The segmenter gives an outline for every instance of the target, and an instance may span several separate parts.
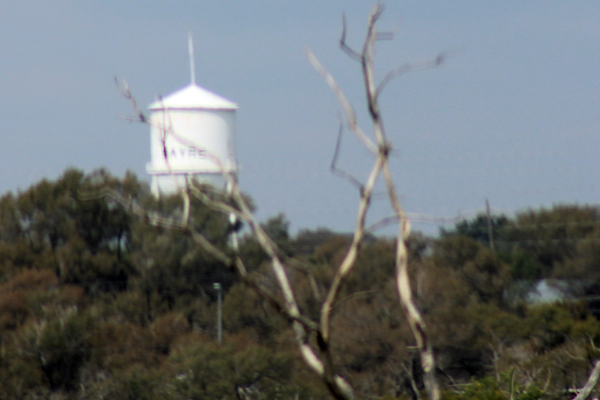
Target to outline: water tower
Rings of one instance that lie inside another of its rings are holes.
[[[194,68],[193,47],[190,35],[189,47],[190,51],[191,84],[149,105],[150,112],[149,121],[151,128],[151,161],[147,166],[147,171],[152,177],[151,189],[155,196],[174,194],[186,187],[188,177],[192,176],[200,182],[212,184],[216,189],[226,190],[226,181],[222,173],[237,174],[237,166],[234,150],[234,125],[236,104],[207,90],[196,85]]]

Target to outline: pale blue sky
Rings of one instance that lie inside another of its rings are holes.
[[[129,168],[146,180],[145,165],[149,160],[149,129],[142,125],[132,125],[118,118],[131,112],[128,103],[118,96],[112,76],[127,79],[141,106],[151,103],[156,94],[166,95],[188,84],[187,31],[194,32],[198,84],[237,103],[237,151],[243,188],[254,197],[261,220],[283,211],[292,222],[292,230],[324,226],[339,230],[353,229],[358,194],[348,183],[330,175],[329,167],[338,127],[338,106],[331,92],[305,60],[304,47],[308,45],[339,82],[354,103],[364,130],[368,129],[358,65],[337,49],[343,11],[348,15],[349,41],[360,46],[371,1],[158,1],[26,0],[0,3],[0,111],[3,122],[3,144],[0,148],[0,192],[25,188],[43,177],[56,178],[68,165],[88,170],[103,166],[120,176]],[[395,41],[379,43],[377,58],[378,74],[407,61],[419,61],[448,50],[456,55],[440,68],[404,76],[390,84],[381,98],[386,127],[395,147],[393,169],[408,212],[447,216],[483,208],[486,196],[494,209],[510,211],[562,202],[597,203],[599,198],[600,148],[600,3],[596,1],[412,1],[389,1],[380,28],[397,30]],[[341,165],[359,176],[367,176],[371,158],[349,135],[344,143]],[[390,212],[382,197],[375,202],[371,221]]]

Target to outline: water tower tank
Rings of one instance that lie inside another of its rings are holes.
[[[147,166],[148,173],[152,175],[152,191],[156,196],[175,193],[185,187],[188,175],[202,182],[211,184],[218,189],[225,189],[226,182],[221,173],[237,173],[237,167],[234,150],[234,121],[236,104],[192,83],[188,86],[168,96],[156,101],[149,106],[150,114],[149,120],[151,128],[151,161]]]

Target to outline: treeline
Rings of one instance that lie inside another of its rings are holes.
[[[44,180],[17,194],[9,193],[0,198],[0,399],[329,399],[328,390],[303,366],[288,322],[263,299],[183,233],[153,227],[147,219],[134,217],[129,208],[102,195],[109,188],[155,215],[180,219],[182,202],[177,196],[155,200],[146,186],[130,173],[120,180],[101,170],[88,174],[69,169],[56,181]],[[414,291],[431,333],[436,353],[438,373],[446,399],[570,399],[585,382],[594,363],[600,356],[600,211],[596,206],[564,205],[519,213],[514,217],[481,215],[442,232],[436,239],[415,232],[409,240],[410,264]],[[362,398],[419,399],[424,388],[416,345],[399,304],[394,278],[395,238],[370,236],[365,242],[357,264],[334,308],[332,333],[336,365]],[[302,231],[290,237],[285,217],[279,215],[264,224],[284,258],[303,312],[316,317],[334,272],[349,244],[350,236],[323,229]],[[192,202],[193,226],[226,252],[232,251],[228,243],[232,227],[227,218]],[[267,257],[251,237],[242,235],[238,248],[249,270],[268,286],[271,281]],[[542,280],[562,293],[555,302],[531,302],[531,295]],[[217,294],[212,285],[218,281],[223,287],[223,345],[216,342]]]

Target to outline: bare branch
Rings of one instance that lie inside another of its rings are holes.
[[[320,302],[322,298],[318,285],[314,276],[307,265],[301,261],[295,258],[287,258],[288,265],[301,271],[307,278],[312,291],[314,299]]]
[[[343,282],[354,266],[362,239],[365,233],[365,217],[370,204],[373,188],[380,173],[383,172],[390,202],[395,213],[394,219],[400,222],[396,253],[397,286],[401,304],[406,313],[420,352],[422,367],[426,376],[426,384],[431,400],[439,400],[440,392],[435,373],[435,364],[432,349],[423,319],[413,301],[408,274],[406,239],[410,233],[410,225],[401,206],[392,180],[388,162],[391,146],[387,141],[377,101],[379,92],[393,77],[415,68],[411,65],[395,70],[384,79],[383,85],[378,89],[375,83],[373,61],[375,41],[382,36],[377,34],[376,23],[384,9],[383,5],[378,3],[373,8],[369,16],[367,33],[360,56],[369,112],[372,120],[377,146],[372,143],[356,125],[356,120],[354,110],[333,78],[317,60],[315,56],[308,49],[307,54],[312,65],[325,80],[336,95],[348,117],[350,129],[372,153],[377,153],[377,158],[368,180],[362,190],[356,226],[352,243],[335,275],[326,299],[321,308],[321,333],[325,346],[330,339],[329,329],[332,307]],[[332,167],[336,164],[341,138],[340,130]],[[345,43],[346,29],[344,21],[344,29],[341,43]],[[351,57],[355,58],[354,53],[350,53]]]
[[[597,351],[598,351],[598,348],[595,346],[594,341],[591,335],[587,335],[589,341],[592,348],[592,350]]]
[[[235,208],[222,201],[214,200],[209,196],[202,190],[196,186],[195,186],[193,181],[188,180],[190,190],[193,195],[201,201],[205,205],[213,210],[221,213],[226,215],[230,215],[232,214],[239,218],[245,220],[247,216],[245,215]]]
[[[344,13],[342,17],[343,25],[342,34],[340,40],[340,48],[351,58],[355,60],[360,62],[361,60],[361,55],[351,48],[346,44],[346,37],[347,29],[346,16]]]
[[[587,359],[582,356],[578,356],[571,354],[566,348],[564,349],[563,350],[564,355],[565,354],[570,358],[574,360],[583,361],[587,361],[585,360]]]
[[[295,321],[301,324],[307,329],[314,331],[318,329],[318,324],[302,315],[291,315],[288,311],[281,303],[274,294],[271,293],[265,286],[261,284],[249,274],[242,260],[238,257],[233,259],[226,255],[226,253],[216,247],[207,239],[197,231],[190,229],[189,231],[192,237],[201,247],[218,260],[224,264],[236,269],[239,275],[246,284],[253,288],[267,300],[274,308],[291,321]]]
[[[335,398],[349,400],[355,398],[353,389],[344,378],[334,372],[332,366],[330,350],[328,346],[319,346],[325,362],[318,357],[308,341],[306,326],[301,323],[304,318],[301,314],[287,275],[275,246],[262,227],[256,221],[237,183],[230,175],[225,175],[231,187],[231,196],[239,208],[239,211],[248,224],[258,242],[271,261],[271,268],[275,276],[284,299],[283,308],[288,316],[294,320],[292,325],[295,333],[296,342],[307,365],[324,380]],[[315,330],[318,337],[322,336],[321,328]]]
[[[412,291],[410,285],[408,273],[408,253],[406,245],[406,241],[410,234],[410,224],[400,204],[392,178],[390,169],[386,159],[383,169],[384,176],[389,195],[390,202],[400,222],[398,237],[397,241],[396,258],[397,287],[402,306],[406,313],[415,338],[420,351],[422,368],[426,376],[426,384],[429,394],[431,400],[439,400],[441,395],[437,380],[435,376],[435,362],[433,351],[424,321],[412,298]]]
[[[346,301],[358,296],[371,294],[372,293],[376,293],[379,291],[377,290],[368,290],[366,291],[356,292],[349,295],[340,300],[332,307],[332,311],[334,310]]]
[[[321,308],[321,331],[325,341],[329,341],[329,335],[331,311],[342,284],[352,269],[358,256],[359,249],[365,234],[365,224],[367,212],[371,203],[371,199],[376,182],[385,161],[385,159],[380,154],[377,158],[366,183],[362,191],[359,206],[357,220],[352,242],[346,254],[335,275],[325,301]]]
[[[130,211],[155,226],[181,231],[190,235],[197,244],[218,260],[229,267],[235,269],[244,282],[252,287],[286,317],[291,321],[298,347],[307,365],[322,378],[334,396],[339,399],[351,400],[355,398],[353,389],[344,378],[335,373],[329,345],[319,346],[322,360],[317,354],[308,340],[309,332],[316,332],[318,338],[322,337],[319,324],[302,315],[299,308],[288,277],[280,257],[278,248],[254,218],[237,182],[235,175],[225,170],[220,159],[209,154],[174,132],[168,113],[164,110],[164,123],[158,127],[161,133],[165,160],[168,164],[166,141],[168,136],[195,149],[213,160],[231,189],[230,195],[235,207],[223,201],[215,200],[208,195],[189,178],[187,182],[185,194],[182,194],[184,202],[183,219],[179,221],[151,214],[134,203],[132,199],[123,197],[119,192],[109,189],[88,198],[107,196],[127,207]],[[250,275],[239,257],[231,257],[213,244],[199,232],[189,227],[189,192],[200,200],[208,207],[225,214],[234,215],[247,223],[258,242],[269,258],[271,266],[283,298],[283,303],[264,286]],[[121,93],[130,100],[135,110],[139,113],[136,102],[126,83]],[[140,121],[149,122],[146,118],[140,117]],[[178,183],[179,190],[184,192],[181,188]],[[324,341],[319,340],[320,345]]]
[[[447,56],[445,53],[440,53],[435,59],[427,61],[417,64],[407,63],[400,66],[395,69],[391,70],[383,79],[378,86],[376,90],[376,97],[378,97],[389,82],[395,78],[401,75],[411,72],[424,70],[434,68],[442,64],[446,60]]]
[[[189,225],[190,209],[190,201],[189,194],[187,190],[181,192],[183,201],[182,226],[186,227]]]
[[[590,375],[588,380],[577,396],[572,400],[586,400],[596,385],[600,376],[600,361],[597,361]]]
[[[216,259],[226,265],[230,267],[234,266],[234,261],[224,252],[218,248],[212,243],[203,235],[195,229],[188,228],[187,231],[195,242],[203,249]]]
[[[439,225],[444,224],[455,224],[465,218],[461,214],[454,217],[435,216],[426,214],[414,213],[405,213],[407,219],[413,222],[427,223]],[[396,225],[399,221],[399,217],[396,215],[392,215],[381,219],[375,222],[365,229],[369,232],[373,232],[391,225]]]
[[[129,88],[127,81],[123,79],[122,83],[121,85],[115,75],[114,80],[118,90],[125,98],[129,100],[136,114],[136,117],[125,117],[131,122],[135,122],[148,123],[148,119],[138,106],[136,101]]]
[[[79,192],[78,197],[84,201],[106,197],[110,198],[120,204],[129,211],[143,220],[148,222],[155,226],[173,230],[182,231],[186,229],[182,222],[169,218],[160,217],[160,216],[149,212],[139,205],[130,197],[126,197],[114,189],[109,188],[105,188],[96,193]]]
[[[417,400],[421,400],[421,392],[419,389],[415,379],[413,370],[407,366],[404,364],[406,363],[402,363],[400,364],[405,373],[408,377],[414,394]]]
[[[307,58],[313,67],[323,78],[333,91],[347,116],[349,127],[352,132],[371,153],[377,154],[377,147],[367,135],[358,127],[356,117],[354,110],[335,80],[327,70],[322,65],[317,59],[310,49],[306,49]]]
[[[336,144],[334,155],[331,164],[330,168],[332,173],[342,178],[348,180],[352,184],[358,188],[362,194],[364,188],[362,183],[356,178],[352,175],[336,167],[338,157],[340,152],[343,132],[343,124],[340,122],[340,126],[337,139]]]
[[[543,392],[547,392],[549,386],[551,381],[552,376],[552,372],[548,367],[548,373],[547,378],[542,389]]]
[[[395,216],[390,216],[377,221],[366,228],[366,231],[372,233],[376,232],[378,230],[388,226],[397,224],[399,220],[397,216],[393,215]]]
[[[422,367],[426,377],[425,382],[431,400],[439,400],[441,395],[438,383],[435,374],[435,363],[433,351],[424,321],[413,300],[408,273],[408,254],[406,241],[410,233],[410,224],[400,204],[393,181],[388,161],[391,147],[386,138],[377,100],[377,90],[374,77],[373,58],[376,31],[375,24],[383,9],[379,4],[374,7],[369,18],[369,27],[362,54],[363,59],[362,66],[368,105],[378,146],[378,159],[382,159],[382,169],[391,205],[400,223],[396,249],[396,281],[400,302],[407,316],[420,353]]]

